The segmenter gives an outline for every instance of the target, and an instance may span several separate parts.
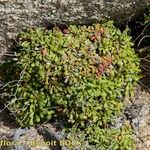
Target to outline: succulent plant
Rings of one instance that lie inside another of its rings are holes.
[[[18,37],[18,44],[17,55],[18,59],[15,63],[18,69],[14,71],[15,73],[15,78],[21,79],[20,80],[17,85],[10,88],[14,96],[9,99],[10,105],[10,110],[16,114],[18,122],[23,126],[33,125],[39,123],[49,120],[60,120],[66,123],[66,128],[71,128],[74,126],[83,134],[90,145],[97,145],[104,144],[101,150],[110,146],[109,142],[113,142],[113,133],[117,135],[123,133],[119,130],[114,131],[109,129],[109,125],[114,121],[114,118],[120,114],[123,106],[123,99],[125,96],[132,95],[135,86],[140,77],[139,74],[139,59],[132,47],[131,37],[128,34],[128,29],[122,32],[114,26],[112,21],[100,24],[98,23],[91,26],[81,26],[71,25],[65,29],[61,29],[56,27],[51,30],[49,30],[42,28],[29,28],[21,32]],[[126,136],[115,142],[126,142],[131,139]],[[131,141],[131,144],[124,144],[125,146],[120,148],[124,150],[133,146]],[[118,145],[113,149],[118,149]]]

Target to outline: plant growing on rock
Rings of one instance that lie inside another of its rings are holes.
[[[130,149],[133,147],[133,143],[129,136],[131,133],[129,128],[122,130],[120,129],[114,130],[109,127],[114,120],[121,112],[123,104],[123,99],[125,96],[132,95],[136,83],[139,79],[139,60],[132,47],[133,45],[127,29],[121,33],[121,31],[114,26],[112,21],[109,22],[101,24],[95,24],[92,26],[79,26],[71,25],[66,29],[60,29],[56,27],[51,30],[47,30],[43,28],[30,28],[23,31],[18,35],[17,61],[14,66],[18,69],[13,70],[14,80],[18,81],[16,85],[7,87],[13,94],[8,98],[9,108],[17,117],[17,121],[23,126],[28,126],[43,122],[47,120],[56,120],[64,122],[66,129],[71,128],[75,127],[75,135],[79,132],[83,133],[85,140],[89,142],[90,145],[99,147],[102,143],[101,149],[107,148],[110,146],[110,142],[116,142],[113,147],[115,149]],[[113,140],[114,137],[120,136],[120,140]]]

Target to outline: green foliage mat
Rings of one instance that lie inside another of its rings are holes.
[[[21,126],[25,126],[34,125],[49,120],[53,121],[55,120],[63,122],[64,124],[65,133],[69,133],[67,138],[77,140],[83,142],[79,149],[106,150],[127,150],[134,149],[134,143],[131,136],[132,132],[131,128],[127,123],[121,129],[113,129],[111,126],[118,115],[120,115],[123,107],[123,99],[125,96],[132,95],[135,86],[140,77],[139,60],[132,46],[131,38],[128,34],[128,29],[122,32],[114,26],[112,21],[101,24],[95,24],[92,26],[79,26],[71,25],[67,28],[62,30],[57,27],[53,28],[53,30],[49,30],[42,28],[32,28],[24,30],[19,34],[16,55],[17,53],[17,61],[7,62],[12,64],[11,68],[5,71],[6,64],[2,64],[1,67],[2,73],[8,81],[15,81],[13,82],[9,82],[8,86],[4,88],[6,92],[11,92],[11,96],[7,97],[6,103],[9,103],[9,109],[17,116],[17,120]],[[73,146],[69,146],[69,149],[75,149]]]

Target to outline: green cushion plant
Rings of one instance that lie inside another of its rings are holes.
[[[21,32],[18,37],[17,60],[13,62],[15,70],[13,68],[13,79],[20,79],[15,86],[8,86],[13,96],[8,99],[10,110],[16,114],[18,123],[23,126],[34,125],[49,120],[53,120],[62,121],[65,125],[65,132],[72,137],[86,141],[91,148],[96,150],[111,149],[125,150],[132,149],[134,144],[130,136],[132,133],[131,129],[128,124],[121,128],[123,129],[112,129],[110,126],[118,115],[120,115],[123,107],[123,98],[126,96],[132,95],[136,84],[140,77],[139,60],[132,46],[131,38],[128,34],[128,29],[122,32],[114,26],[112,21],[100,24],[95,24],[92,26],[81,26],[71,25],[65,29],[60,29],[56,27],[51,30],[49,30],[42,28],[29,28]],[[84,137],[77,136],[80,132]],[[81,149],[91,149],[87,147],[85,147]]]

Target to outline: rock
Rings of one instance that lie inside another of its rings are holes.
[[[150,93],[146,92],[141,90],[138,95],[138,97],[136,94],[136,97],[132,99],[132,103],[126,106],[125,112],[124,113],[126,117],[127,120],[129,120],[131,125],[134,130],[136,144],[137,150],[149,150],[150,146]]]
[[[24,129],[18,128],[20,129],[17,129],[13,137],[13,140],[18,140],[20,136],[21,136],[29,132],[30,131],[26,128]]]
[[[134,104],[126,108],[125,113],[126,117],[127,115],[128,120],[132,121],[131,122],[131,124],[135,130],[136,130],[143,126],[146,126],[150,120],[150,115],[149,117],[150,113],[150,105]]]
[[[64,23],[71,24],[69,23],[80,24],[89,24],[93,22],[98,22],[105,18],[115,19],[119,24],[125,21],[130,20],[135,16],[141,13],[145,8],[150,6],[150,0],[125,0],[127,1],[119,0],[63,0],[25,0],[1,0],[0,3],[0,52],[7,50],[11,46],[10,39],[14,38],[17,34],[23,27],[34,26],[48,26],[52,23],[53,25],[58,24],[67,25]]]
[[[60,145],[61,141],[65,140],[65,135],[60,131],[63,129],[63,125],[60,123],[54,122],[56,123],[50,123],[52,124],[47,123],[40,127],[37,126],[38,130],[38,131],[42,136],[43,134],[44,139],[47,141],[52,141],[52,144],[51,149],[54,150],[52,149],[59,150],[66,150],[68,149],[64,146],[66,145],[61,145],[61,143]],[[53,143],[54,142],[56,143]]]
[[[18,128],[20,129],[16,129],[16,131],[13,137],[14,138],[12,138],[15,143],[19,143],[13,147],[12,150],[49,150],[49,146],[48,148],[45,143],[47,142],[45,140],[44,142],[43,136],[38,134],[37,130],[33,127],[28,128],[30,129],[25,128],[25,129]]]
[[[125,122],[129,122],[133,129],[134,141],[135,139],[136,145],[136,150],[149,150],[150,146],[150,93],[144,90],[142,90],[142,88],[139,84],[136,89],[134,97],[130,98],[129,97],[125,99],[125,103],[124,114],[120,117],[117,118],[115,124],[110,127],[113,128],[121,128]]]

